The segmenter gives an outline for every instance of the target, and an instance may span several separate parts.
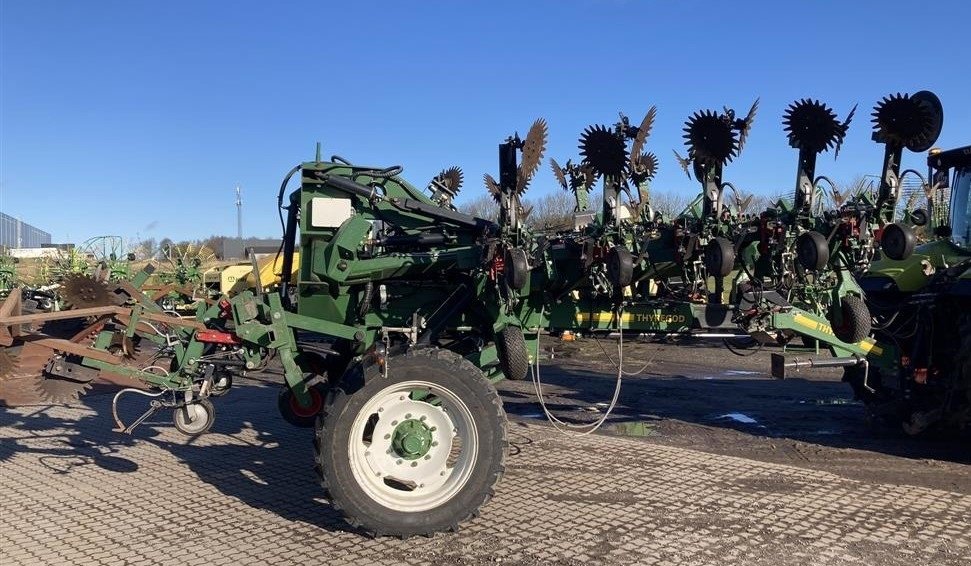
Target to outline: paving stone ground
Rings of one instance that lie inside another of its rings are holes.
[[[0,561],[4,566],[45,564],[116,565],[379,564],[573,564],[784,565],[796,564],[965,565],[971,563],[971,495],[935,489],[858,481],[820,471],[610,436],[565,437],[537,421],[512,421],[508,471],[491,503],[458,533],[409,540],[371,539],[350,531],[324,499],[312,472],[311,431],[289,427],[275,412],[275,388],[245,384],[217,401],[218,418],[213,432],[189,441],[161,419],[146,425],[129,438],[111,431],[110,395],[89,395],[73,406],[34,405],[0,410]]]

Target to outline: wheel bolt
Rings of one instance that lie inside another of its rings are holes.
[[[419,420],[421,421],[425,421],[427,417],[424,415],[422,415]]]
[[[416,462],[412,462],[411,467],[415,467],[419,464]]]
[[[424,458],[425,460],[429,460],[431,457],[430,455],[426,455]]]
[[[431,446],[436,447],[434,446],[438,446],[438,442],[437,441],[433,441],[431,444]]]
[[[397,465],[401,465],[403,461],[399,459],[396,463]]]
[[[405,416],[406,419],[411,419],[412,415],[409,413],[408,412]]]
[[[384,436],[384,440],[385,438],[386,440],[391,438],[391,434],[385,434]]]

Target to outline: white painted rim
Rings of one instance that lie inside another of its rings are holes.
[[[387,508],[403,512],[421,512],[441,506],[454,497],[468,483],[478,458],[479,439],[476,426],[469,408],[455,393],[439,385],[424,381],[416,380],[394,384],[383,389],[370,399],[354,417],[348,442],[350,466],[355,480],[368,497]],[[432,432],[433,444],[425,456],[414,460],[401,459],[394,451],[391,444],[392,434],[398,424],[406,419],[417,419],[436,429]],[[440,400],[438,405],[410,399],[413,391],[427,392]],[[373,417],[377,418],[369,444],[364,436]],[[453,447],[459,451],[456,457]]]

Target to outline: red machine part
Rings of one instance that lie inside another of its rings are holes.
[[[228,345],[238,345],[242,343],[242,340],[234,334],[215,330],[201,330],[196,333],[196,339],[201,342]]]
[[[495,281],[504,273],[505,267],[504,254],[498,252],[493,258],[489,268],[489,276],[490,280]]]

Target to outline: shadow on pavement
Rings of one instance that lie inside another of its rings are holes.
[[[215,400],[216,422],[209,433],[196,438],[183,437],[172,426],[167,413],[160,413],[135,430],[132,436],[112,432],[111,395],[96,394],[84,396],[79,404],[97,413],[76,419],[50,417],[49,406],[39,405],[20,408],[29,412],[24,415],[0,408],[0,426],[17,432],[11,437],[0,438],[0,464],[16,453],[34,454],[54,473],[69,473],[74,466],[92,464],[111,472],[130,473],[153,463],[119,456],[122,448],[133,447],[143,442],[152,444],[173,455],[201,480],[227,495],[255,508],[260,508],[285,518],[310,524],[329,531],[354,531],[325,499],[313,468],[312,429],[297,429],[286,423],[276,412],[276,387],[244,386],[234,388],[229,395]],[[131,419],[138,410],[133,405],[122,407],[123,418]],[[146,482],[145,489],[150,491],[152,486]]]

